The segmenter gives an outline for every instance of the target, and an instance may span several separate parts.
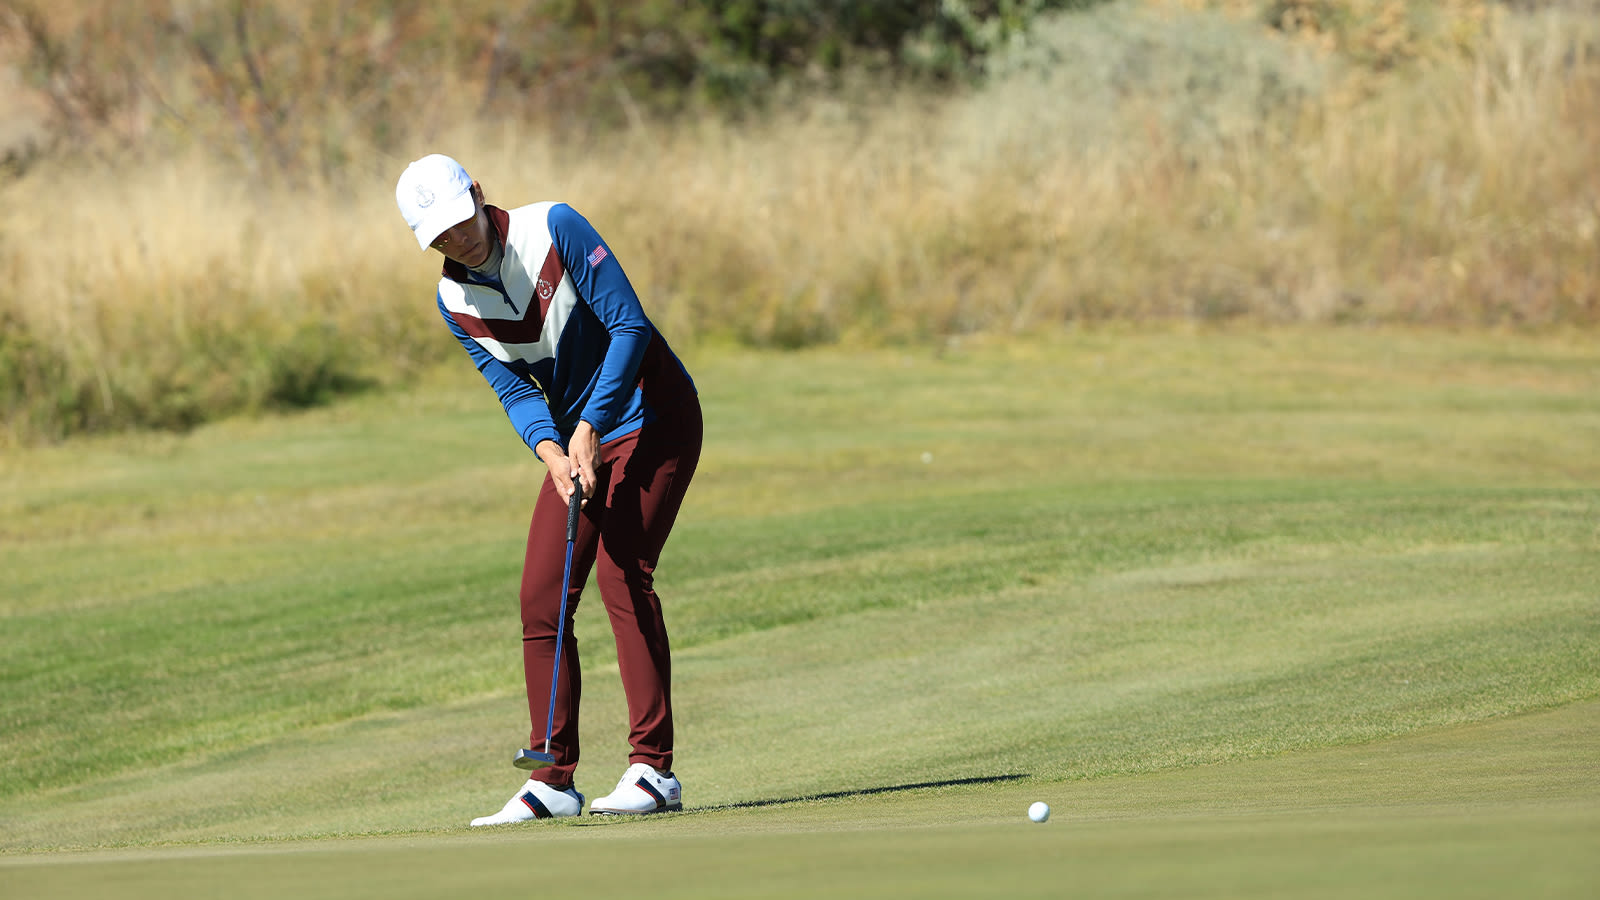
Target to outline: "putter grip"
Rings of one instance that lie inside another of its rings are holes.
[[[575,481],[574,490],[570,498],[567,522],[567,531],[566,538],[569,543],[576,540],[577,530],[582,500],[582,487]]]

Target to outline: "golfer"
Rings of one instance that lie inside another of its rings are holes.
[[[550,728],[553,765],[535,771],[498,813],[472,820],[473,827],[579,815],[585,801],[572,782],[579,759],[580,663],[572,623],[583,585],[596,564],[600,593],[611,622],[630,719],[630,764],[613,792],[589,805],[591,814],[636,814],[681,808],[681,784],[672,772],[674,746],[669,641],[652,575],[699,460],[703,427],[696,389],[686,370],[646,315],[616,256],[586,219],[565,203],[544,202],[506,210],[485,203],[482,187],[450,157],[434,154],[413,162],[398,179],[395,200],[421,248],[437,250],[445,257],[436,302],[446,324],[496,392],[514,428],[547,468],[531,517],[520,592],[524,668],[530,715],[530,748],[543,748],[560,613],[569,497],[581,490],[583,507],[574,547],[565,636]]]

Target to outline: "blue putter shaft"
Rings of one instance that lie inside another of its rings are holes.
[[[581,484],[575,480],[573,492],[569,500],[566,541],[566,552],[558,622],[557,639],[551,678],[550,697],[546,723],[546,735],[543,752],[522,749],[518,751],[513,760],[514,766],[525,769],[537,769],[552,765],[556,762],[550,751],[561,657],[564,643],[564,632],[570,586],[571,568],[582,500]]]

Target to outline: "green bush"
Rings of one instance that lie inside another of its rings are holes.
[[[117,156],[154,134],[176,144],[199,142],[261,176],[298,183],[335,176],[368,148],[381,148],[418,129],[433,130],[463,111],[606,128],[702,106],[732,111],[763,105],[776,87],[793,82],[826,87],[847,70],[864,70],[893,79],[946,80],[976,76],[986,55],[1016,38],[1045,10],[1089,5],[1099,0],[657,0],[624,4],[554,0],[507,13],[503,4],[464,0],[449,6],[364,0],[338,4],[243,2],[174,5],[96,0],[64,8],[37,0],[17,0],[13,15],[0,18],[0,47],[20,48],[20,67],[30,85],[49,98],[58,146],[79,147],[96,142]]]
[[[69,362],[53,348],[34,335],[8,305],[0,303],[0,420],[13,437],[56,437],[83,424],[83,412],[89,400],[81,386],[72,382]]]

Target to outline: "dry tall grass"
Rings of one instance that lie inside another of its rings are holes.
[[[912,339],[978,330],[1021,330],[1072,320],[1158,317],[1540,325],[1600,323],[1600,35],[1592,15],[1554,12],[1503,17],[1469,59],[1415,64],[1404,77],[1356,81],[1335,55],[1217,14],[1121,5],[1055,20],[1033,45],[997,62],[991,86],[968,97],[875,96],[868,84],[851,100],[815,101],[758,125],[702,121],[638,126],[612,140],[576,146],[535,123],[460,123],[398,141],[387,154],[359,150],[337,182],[293,192],[259,189],[216,160],[191,156],[88,170],[40,167],[4,189],[0,244],[0,406],[13,439],[135,424],[179,426],[250,406],[304,402],[363,381],[392,382],[442,356],[456,353],[431,304],[437,257],[420,255],[392,205],[392,181],[408,159],[436,149],[461,158],[499,204],[569,200],[605,233],[659,325],[678,344],[722,335],[760,344]]]

